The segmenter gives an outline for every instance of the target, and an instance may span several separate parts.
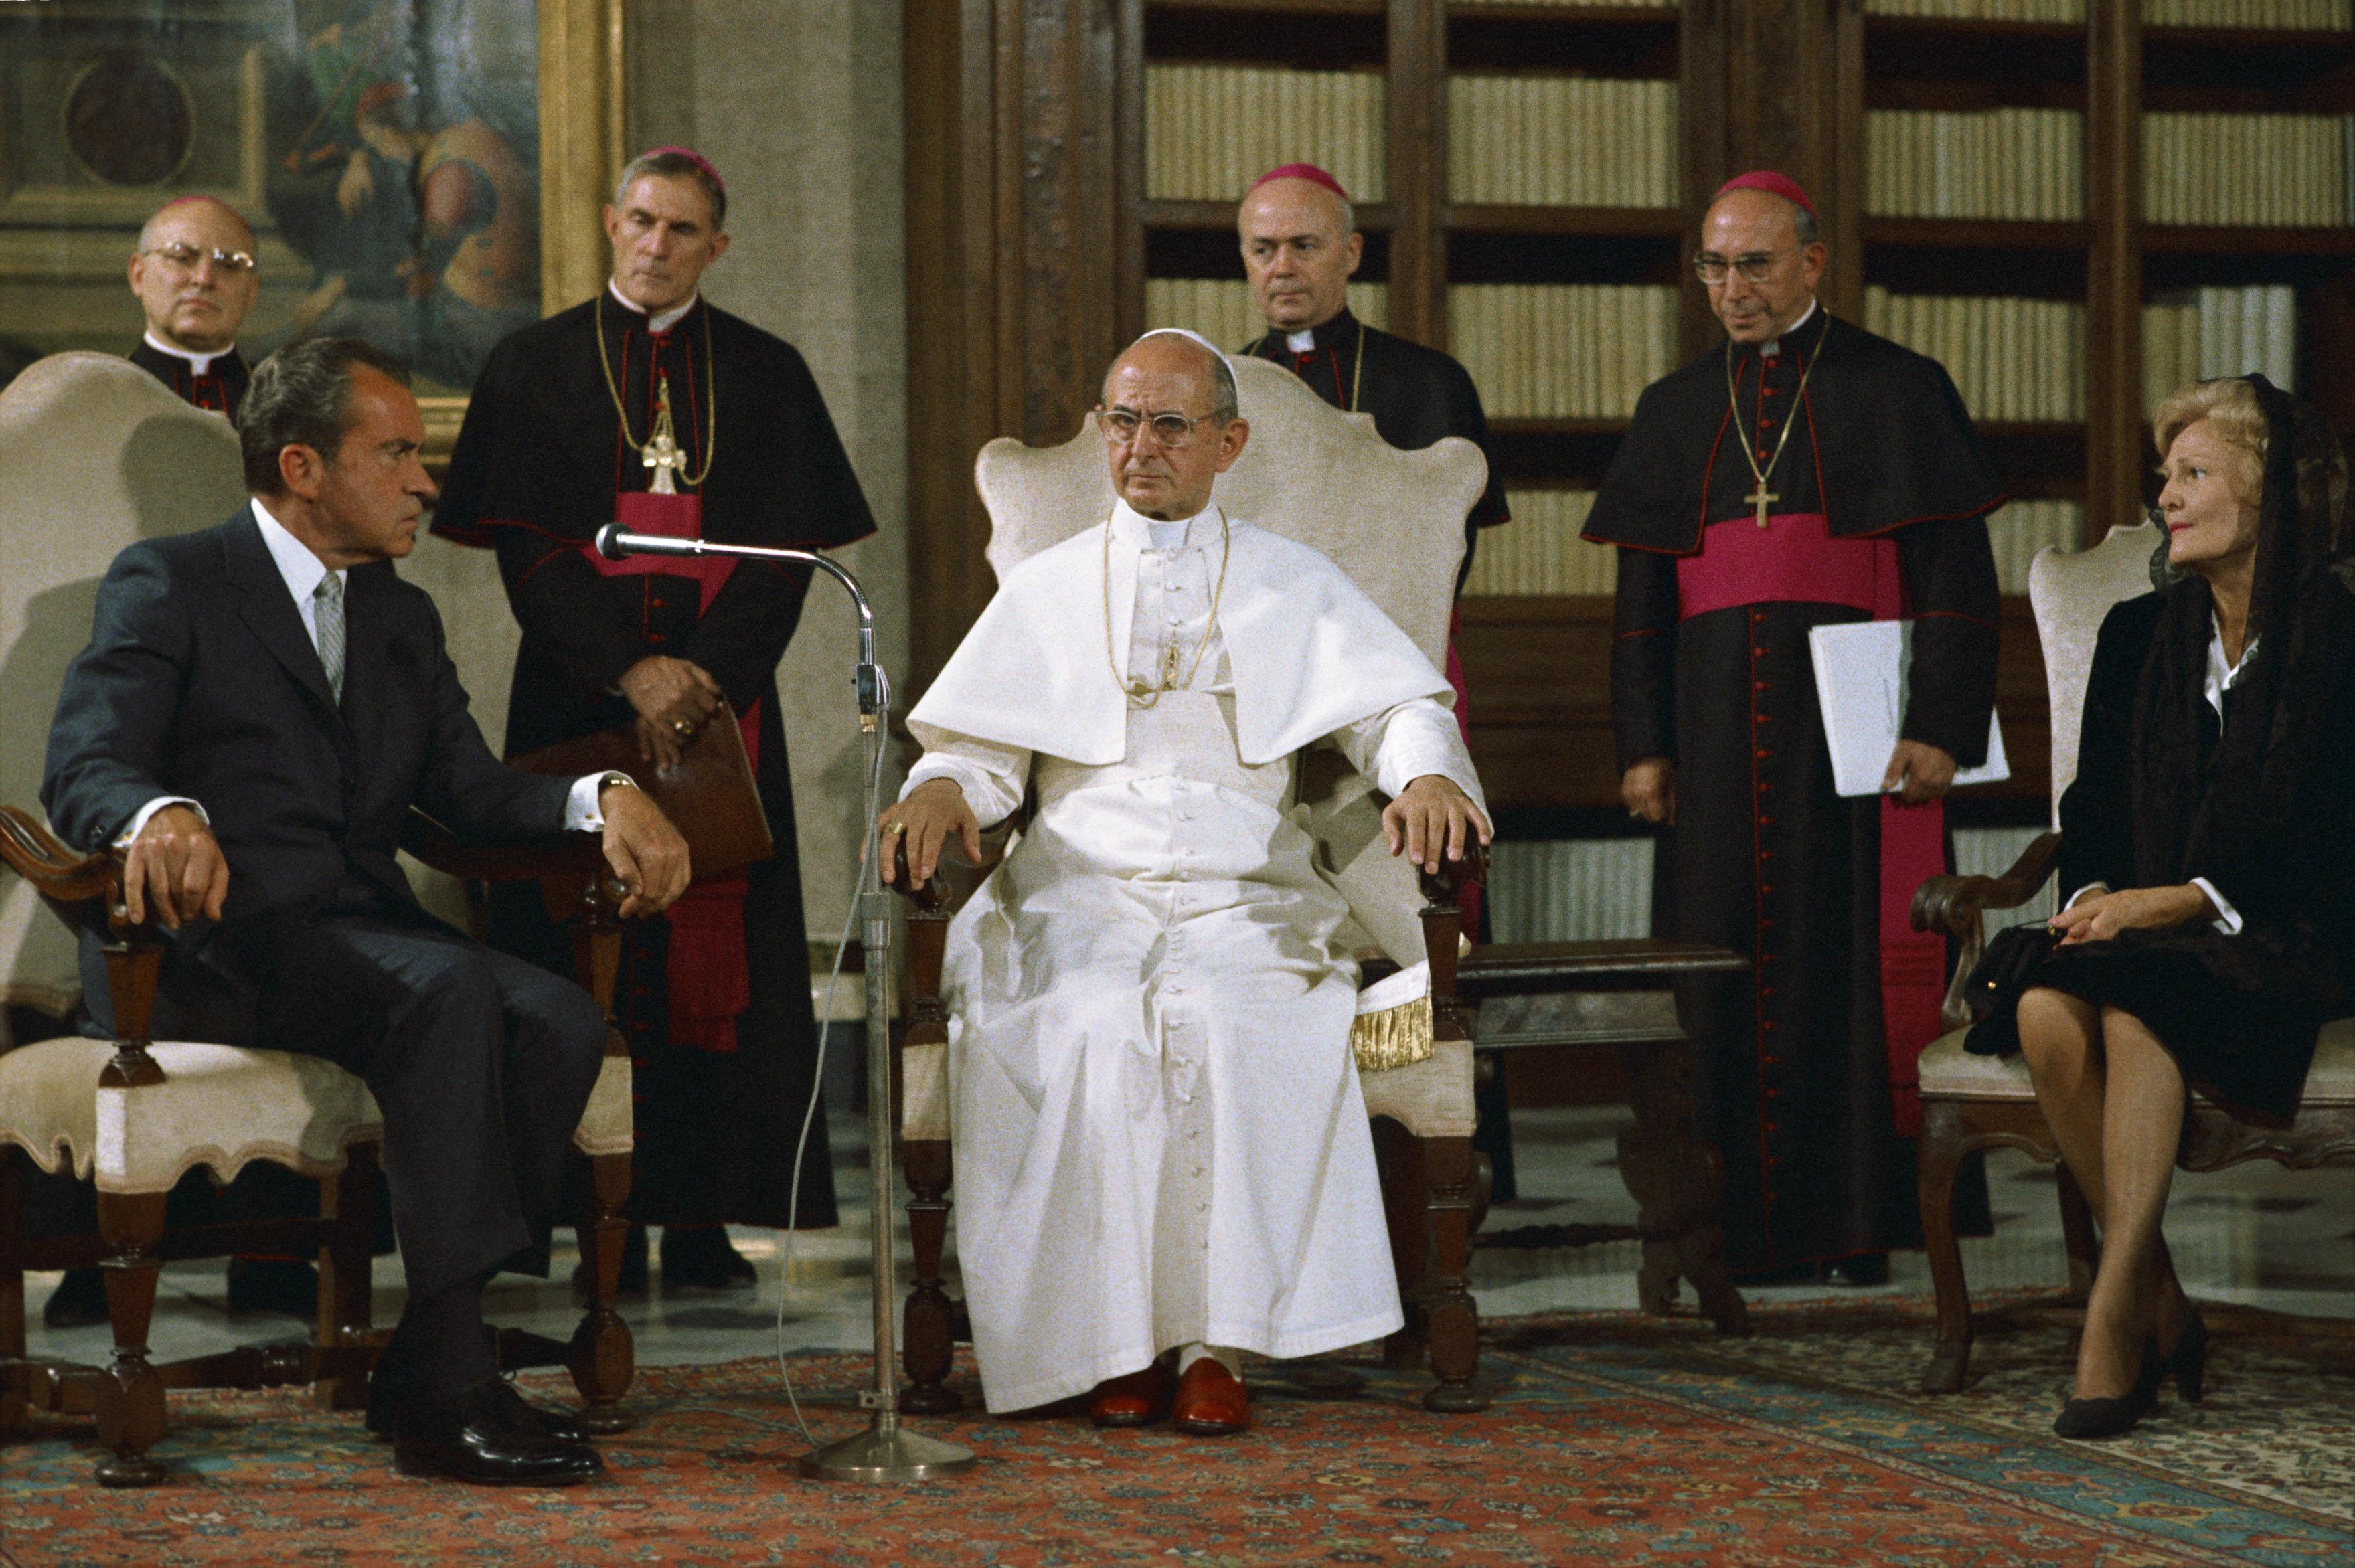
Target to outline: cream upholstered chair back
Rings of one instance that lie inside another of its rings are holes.
[[[1439,668],[1444,666],[1455,575],[1464,549],[1464,519],[1487,482],[1486,460],[1470,441],[1450,437],[1427,449],[1404,452],[1382,440],[1369,415],[1339,413],[1287,370],[1257,358],[1230,356],[1250,438],[1238,463],[1219,480],[1212,497],[1231,516],[1315,547],[1340,566]],[[1008,438],[992,441],[976,461],[976,483],[993,523],[987,558],[1000,577],[1025,558],[1104,521],[1114,503],[1104,444],[1091,421],[1062,446],[1032,449]]]
[[[149,375],[120,358],[80,351],[37,360],[0,393],[0,800],[36,811],[50,722],[67,664],[89,641],[97,586],[115,556],[132,543],[218,524],[246,501],[236,435],[225,418],[187,406]],[[23,881],[0,876],[0,1001],[33,1006],[61,1017],[80,996],[74,937]]]
[[[1217,483],[1212,498],[1229,515],[1316,548],[1342,568],[1440,670],[1444,664],[1455,576],[1465,546],[1464,519],[1486,483],[1487,461],[1472,442],[1453,437],[1414,452],[1391,447],[1376,431],[1370,416],[1335,410],[1288,370],[1255,358],[1230,356],[1250,438],[1239,461]],[[1421,888],[1412,866],[1386,852],[1370,783],[1320,749],[1304,765],[1299,795],[1327,870],[1350,906],[1358,928],[1343,930],[1341,941],[1365,956],[1376,949],[1406,965],[1422,959]],[[976,461],[976,484],[993,522],[987,558],[1001,578],[1022,560],[1105,521],[1114,503],[1105,445],[1092,421],[1060,447],[1032,448],[1007,438],[989,442]]]
[[[2149,565],[2162,535],[2154,524],[2113,530],[2092,549],[2068,555],[2048,546],[2031,562],[2029,593],[2038,629],[2048,679],[2053,825],[2057,827],[2059,800],[2076,773],[2083,705],[2095,644],[2103,620],[2115,604],[2153,590]]]

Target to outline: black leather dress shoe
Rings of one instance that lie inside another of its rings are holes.
[[[297,1259],[231,1257],[227,1266],[227,1292],[229,1309],[235,1313],[272,1312],[310,1319],[317,1316],[318,1277],[314,1265]]]
[[[665,1227],[660,1248],[660,1272],[666,1290],[683,1287],[721,1289],[745,1288],[758,1284],[758,1274],[751,1261],[735,1252],[723,1226]]]
[[[109,1320],[101,1268],[92,1266],[65,1270],[62,1279],[43,1307],[43,1322],[48,1328],[59,1330],[103,1324]]]
[[[1885,1286],[1891,1278],[1891,1261],[1887,1252],[1857,1254],[1830,1262],[1826,1268],[1826,1276],[1830,1282],[1861,1287]]]
[[[389,1353],[379,1358],[370,1376],[365,1420],[368,1432],[381,1440],[394,1437],[403,1405],[419,1395],[420,1382],[403,1359]],[[504,1393],[504,1398],[549,1437],[564,1443],[587,1444],[592,1436],[575,1417],[564,1412],[538,1406],[527,1402],[503,1377],[495,1380]]]
[[[602,1475],[603,1465],[593,1447],[549,1436],[502,1378],[485,1378],[445,1401],[412,1396],[402,1404],[395,1440],[395,1461],[401,1473],[415,1476],[440,1476],[483,1485],[555,1486],[576,1484]]]

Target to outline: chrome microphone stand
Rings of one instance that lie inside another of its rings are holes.
[[[901,1429],[898,1404],[893,1145],[897,1127],[892,1108],[890,1037],[890,896],[881,883],[881,860],[874,825],[868,822],[858,897],[864,932],[874,1333],[873,1387],[859,1397],[873,1416],[868,1430],[816,1449],[799,1461],[802,1474],[815,1478],[877,1483],[922,1480],[968,1468],[975,1460],[971,1450]],[[811,565],[833,576],[853,598],[858,618],[858,660],[854,673],[868,779],[879,778],[879,758],[888,736],[890,690],[885,672],[874,658],[874,613],[856,577],[830,558],[807,550],[723,545],[698,540],[624,532],[616,523],[600,530],[594,544],[601,554],[614,560],[634,555],[747,559]]]

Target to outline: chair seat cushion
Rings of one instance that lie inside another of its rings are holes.
[[[632,1059],[625,1054],[606,1054],[598,1078],[575,1134],[574,1144],[581,1153],[591,1156],[630,1153],[634,1148],[634,1081]]]
[[[325,1060],[281,1052],[199,1043],[161,1042],[149,1047],[166,1081],[132,1088],[101,1086],[101,1075],[116,1053],[112,1041],[63,1037],[0,1054],[0,1140],[16,1144],[48,1172],[67,1170],[107,1192],[132,1194],[167,1192],[188,1170],[206,1165],[224,1182],[254,1160],[269,1161],[318,1178],[341,1171],[350,1145],[381,1140],[382,1118],[375,1100],[358,1078]]]
[[[1965,1030],[1947,1033],[1924,1050],[1919,1060],[1920,1089],[1923,1097],[1978,1100],[2032,1100],[2035,1093],[2023,1058],[1974,1055],[1964,1048]],[[2355,1018],[2337,1020],[2321,1028],[2300,1101],[2302,1107],[2355,1106]]]

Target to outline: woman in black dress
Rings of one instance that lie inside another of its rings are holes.
[[[2355,957],[2355,567],[2340,558],[2347,465],[2325,422],[2259,376],[2200,383],[2168,398],[2154,421],[2165,483],[2158,507],[2169,535],[2161,588],[2115,607],[2101,628],[2083,709],[2079,773],[2061,802],[2060,885],[2071,900],[2051,923],[2059,941],[2025,980],[2015,1019],[2040,1105],[2101,1224],[2103,1254],[2089,1299],[2072,1397],[2055,1425],[2062,1436],[2113,1436],[2147,1414],[2170,1371],[2186,1400],[2200,1398],[2206,1332],[2176,1277],[2159,1229],[2191,1089],[2247,1121],[2282,1124],[2294,1115],[2320,1023],[2348,1012]]]

